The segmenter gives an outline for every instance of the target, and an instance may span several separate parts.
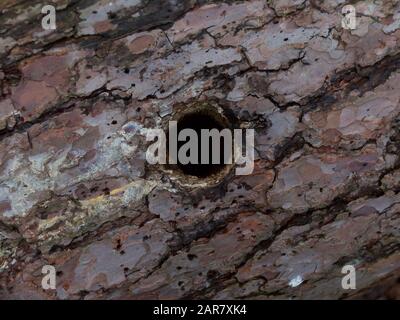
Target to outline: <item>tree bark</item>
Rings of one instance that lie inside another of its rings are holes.
[[[357,28],[350,30],[342,27],[342,1],[298,0],[210,1],[200,0],[126,1],[62,0],[53,2],[56,9],[56,30],[42,30],[41,1],[5,0],[0,5],[0,299],[334,299],[398,299],[400,295],[400,193],[400,99],[400,5],[398,1],[350,1],[357,13]],[[233,127],[255,129],[255,170],[249,175],[235,175],[235,166],[227,167],[217,175],[201,178],[186,175],[178,168],[146,163],[146,129],[165,128],[168,122],[199,103],[221,109]],[[54,266],[56,271],[56,289],[43,290],[42,267],[46,265]],[[353,265],[356,273],[356,289],[344,289],[342,267]]]

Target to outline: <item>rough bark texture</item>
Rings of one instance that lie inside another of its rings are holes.
[[[275,298],[399,298],[400,248],[400,124],[400,1],[350,1],[359,13],[357,30],[346,30],[341,27],[343,0],[270,0],[211,2],[202,0],[158,1],[134,0],[81,1],[67,0],[54,1],[57,8],[57,31],[44,31],[41,27],[41,1],[1,0],[0,33],[0,295],[1,299],[26,298],[53,299],[236,298],[268,299]],[[212,101],[230,113],[240,127],[256,129],[256,160],[253,175],[236,176],[230,171],[217,185],[205,179],[203,186],[184,186],[187,178],[168,168],[148,165],[145,160],[147,128],[162,127],[180,107],[199,101]],[[343,290],[341,267],[352,263],[357,269],[357,290]],[[42,290],[42,265],[54,265],[57,270],[57,290]]]

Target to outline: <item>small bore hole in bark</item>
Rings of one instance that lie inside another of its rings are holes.
[[[211,112],[206,109],[202,110],[197,110],[191,113],[187,113],[180,118],[177,123],[177,127],[178,137],[181,130],[188,129],[192,129],[196,132],[198,139],[197,143],[198,157],[198,163],[196,164],[191,163],[185,164],[181,163],[178,156],[177,163],[178,167],[184,174],[201,178],[207,177],[217,173],[225,167],[224,160],[224,139],[222,136],[220,139],[219,147],[214,144],[211,138],[209,140],[209,149],[201,147],[202,136],[200,131],[203,129],[217,129],[219,132],[226,128],[222,117],[220,114]],[[213,154],[217,151],[217,147],[219,150],[219,160],[217,164],[212,163]],[[177,143],[178,151],[187,142],[189,138],[185,141],[178,141]],[[208,160],[205,165],[201,160],[205,156]]]

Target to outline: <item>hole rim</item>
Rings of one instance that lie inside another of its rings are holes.
[[[167,135],[167,146],[169,142],[169,134],[168,125],[169,121],[179,121],[186,116],[197,113],[207,114],[212,117],[214,121],[218,123],[222,128],[231,130],[233,137],[233,131],[237,126],[237,121],[229,111],[213,101],[203,101],[199,102],[195,102],[175,105],[174,110],[169,118],[165,120],[163,127]],[[230,164],[223,164],[220,169],[216,172],[204,177],[198,177],[193,175],[185,174],[179,166],[178,164],[166,164],[162,166],[162,171],[168,174],[169,178],[180,186],[193,189],[194,188],[213,187],[221,183],[225,179],[230,176],[233,171],[234,165],[234,161]],[[169,151],[167,147],[167,160],[169,155]]]

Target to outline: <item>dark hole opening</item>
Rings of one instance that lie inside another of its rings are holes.
[[[212,139],[209,140],[208,160],[208,164],[201,164],[202,153],[201,150],[201,129],[217,129],[219,132],[225,128],[222,120],[218,119],[218,115],[205,111],[199,111],[184,115],[178,120],[177,127],[178,137],[180,131],[187,128],[195,130],[198,138],[198,164],[194,164],[190,163],[186,164],[182,164],[178,158],[178,166],[182,171],[185,174],[198,177],[207,177],[220,171],[225,166],[224,161],[224,139],[220,138],[220,155],[219,164],[212,164],[212,159],[213,151],[215,151],[215,146],[212,145]],[[189,139],[188,137],[186,141],[178,141],[177,145],[179,151],[181,146],[185,144]]]

